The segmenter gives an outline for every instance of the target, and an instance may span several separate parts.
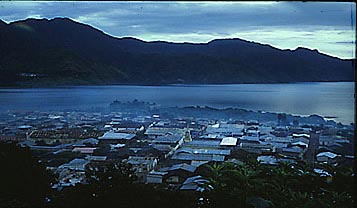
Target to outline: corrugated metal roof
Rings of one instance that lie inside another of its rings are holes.
[[[315,156],[320,157],[325,156],[330,158],[334,158],[338,156],[340,156],[336,154],[331,152],[322,152],[318,154]]]
[[[106,132],[103,136],[98,138],[99,140],[112,139],[126,139],[128,140],[133,138],[137,135],[133,134],[122,133],[110,132]]]
[[[224,161],[225,157],[226,156],[218,155],[200,154],[192,154],[182,153],[180,154],[176,154],[172,156],[172,159],[181,160],[188,160],[193,161],[191,160],[198,161]]]
[[[182,153],[197,154],[203,154],[220,155],[230,155],[231,151],[229,150],[214,149],[210,149],[198,148],[200,149],[184,147],[176,151],[176,154]]]
[[[223,138],[220,144],[220,145],[229,146],[236,146],[237,142],[238,139],[233,137],[226,137],[224,138]]]
[[[191,172],[193,173],[196,169],[198,167],[194,166],[184,163],[180,164],[178,164],[171,166],[170,170],[169,168],[170,171],[177,170],[181,169],[186,171]]]
[[[198,146],[202,147],[209,146],[215,147],[213,146],[219,147],[220,143],[219,139],[218,141],[214,140],[193,140],[193,141],[185,143],[185,146]]]

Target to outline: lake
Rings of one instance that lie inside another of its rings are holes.
[[[283,112],[300,115],[306,115],[317,114],[323,116],[329,116],[338,117],[334,120],[347,124],[354,122],[354,82],[331,82],[327,83],[317,82],[313,83],[266,84],[237,84],[215,85],[180,85],[158,86],[129,86],[125,85],[115,86],[84,86],[53,88],[11,89],[6,88],[0,89],[0,110],[3,112],[9,110],[60,110],[73,109],[77,110],[95,107],[108,107],[111,102],[115,100],[124,101],[131,101],[135,99],[142,101],[154,102],[166,106],[186,106],[193,105],[208,106],[220,108],[231,107],[272,112]]]

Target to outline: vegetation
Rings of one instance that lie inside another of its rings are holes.
[[[321,176],[313,171],[313,168],[306,165],[291,165],[284,163],[279,164],[279,166],[271,166],[254,163],[245,164],[223,163],[221,164],[212,164],[204,166],[199,170],[200,174],[210,179],[210,184],[206,185],[207,187],[212,186],[205,194],[208,202],[205,207],[228,207],[240,205],[237,207],[347,207],[354,207],[353,190],[354,179],[352,168],[329,166],[324,167],[332,176]],[[260,204],[255,206],[252,204]]]
[[[114,38],[92,27],[64,18],[56,18],[52,20],[41,20],[29,19],[8,24],[0,24],[1,34],[0,43],[0,86],[50,86],[104,84],[143,84],[200,83],[267,83],[317,81],[353,81],[353,60],[343,60],[322,54],[317,51],[304,48],[298,48],[294,51],[282,50],[269,46],[238,39],[214,40],[206,44],[173,43],[161,42],[146,42],[132,38]]]
[[[21,148],[13,143],[4,143],[0,142],[0,162],[1,166],[0,177],[0,207],[39,207],[43,206],[45,199],[50,192],[50,184],[53,180],[48,172],[47,172],[45,167],[36,158],[32,157],[31,151],[27,148]]]
[[[22,149],[14,144],[0,143],[0,164],[2,164],[0,194],[0,207],[181,207],[205,207],[209,208],[224,207],[329,207],[354,207],[354,177],[352,168],[325,165],[321,168],[327,171],[332,176],[321,176],[313,171],[313,167],[306,164],[291,164],[282,163],[277,166],[264,165],[253,162],[238,164],[226,162],[222,163],[209,163],[198,168],[195,173],[209,179],[209,183],[203,185],[206,191],[194,193],[172,190],[162,184],[158,185],[140,184],[135,182],[136,177],[130,165],[119,162],[112,162],[93,164],[87,167],[86,173],[87,183],[81,184],[58,191],[49,189],[53,180],[50,175],[37,159],[33,158],[29,149]]]

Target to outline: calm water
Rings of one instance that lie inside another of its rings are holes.
[[[202,105],[221,108],[228,107],[234,107],[255,110],[260,110],[274,112],[285,112],[293,114],[307,115],[316,114],[324,116],[333,116],[338,117],[334,120],[347,124],[354,122],[354,83],[350,82],[342,82],[338,83],[305,83],[283,84],[246,84],[224,85],[185,85],[163,86],[89,86],[58,88],[24,89],[0,89],[0,110],[3,112],[9,110],[53,110],[76,109],[84,109],[94,107],[107,107],[113,100],[126,101],[131,101],[135,99],[143,101],[155,102],[162,105],[173,106]]]

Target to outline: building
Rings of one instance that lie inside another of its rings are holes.
[[[249,135],[251,136],[246,135],[241,137],[241,141],[252,141],[259,142],[260,140],[259,141],[259,136],[255,135]]]
[[[74,159],[68,163],[66,163],[58,167],[58,169],[67,169],[79,171],[85,171],[85,169],[86,165],[90,162],[88,160],[76,158]]]
[[[99,141],[98,139],[93,138],[90,138],[86,139],[79,141],[74,144],[73,143],[73,147],[93,147],[97,145],[98,145]]]
[[[182,148],[175,152],[171,159],[176,160],[190,161],[194,162],[209,161],[214,161],[221,162],[225,160],[225,156],[230,154],[230,150],[226,150],[208,149],[198,149]]]
[[[338,157],[339,159],[340,155],[338,155],[332,152],[322,152],[316,155],[316,157],[317,161],[320,162],[335,163]]]
[[[220,145],[220,146],[225,147],[236,147],[237,145],[237,143],[238,139],[233,137],[225,137],[221,140]]]
[[[244,125],[238,124],[216,123],[218,124],[216,124],[207,126],[206,130],[205,131],[205,135],[213,135],[217,134],[222,136],[223,137],[229,137],[243,136],[244,132]]]
[[[204,185],[209,183],[209,180],[206,179],[201,176],[197,175],[199,176],[196,176],[190,177],[185,180],[180,188],[181,191],[194,191],[203,192],[205,190]],[[209,186],[207,187],[211,187],[211,188],[213,187]]]
[[[172,167],[165,167],[160,169],[160,171],[167,172],[166,179],[165,181],[168,183],[181,183],[188,177],[192,176],[194,173],[197,167],[195,166],[184,163],[179,163],[181,164],[177,164],[170,166]]]
[[[153,171],[149,172],[146,176],[146,183],[150,183],[159,184],[163,183],[164,179],[164,178],[167,174],[167,172],[157,171]]]
[[[187,147],[195,148],[210,149],[219,149],[221,141],[219,140],[205,140],[197,139],[190,142],[185,143],[184,146]]]
[[[345,139],[337,138],[336,136],[324,135],[325,136],[320,136],[319,139],[319,143],[321,146],[325,146],[329,147],[334,146],[342,146],[342,143],[350,143],[349,140]]]
[[[132,165],[133,170],[134,170],[137,177],[138,177],[138,181],[143,182],[147,181],[146,180],[146,174],[152,171],[157,166],[158,162],[157,158],[155,157],[151,157],[133,156],[129,156],[129,158],[122,161]]]
[[[262,164],[277,165],[279,163],[278,159],[274,156],[269,155],[269,156],[262,155],[257,157],[257,161]]]
[[[186,130],[177,128],[169,128],[153,127],[149,127],[145,132],[144,134],[146,135],[148,139],[152,139],[152,140],[157,138],[161,136],[174,135],[178,136],[183,137],[186,135]]]
[[[100,142],[113,144],[118,143],[124,143],[128,140],[135,138],[136,134],[121,133],[113,132],[115,131],[110,131],[105,133],[103,133],[105,134],[97,139],[100,141]]]
[[[76,147],[74,148],[73,148],[72,152],[78,152],[82,154],[93,154],[94,152],[97,148],[95,147]]]
[[[177,150],[180,146],[181,147],[184,142],[184,135],[174,135],[168,134],[170,135],[161,136],[157,136],[152,142],[152,144],[153,148],[157,149],[165,153],[165,157],[166,157],[173,154],[173,152]]]
[[[243,150],[250,153],[260,154],[265,153],[271,153],[276,151],[276,147],[268,143],[254,142],[240,142],[239,147],[239,149]]]
[[[302,159],[306,149],[302,148],[298,146],[291,146],[293,147],[282,148],[281,154],[286,155],[284,156],[292,157],[298,159]]]

